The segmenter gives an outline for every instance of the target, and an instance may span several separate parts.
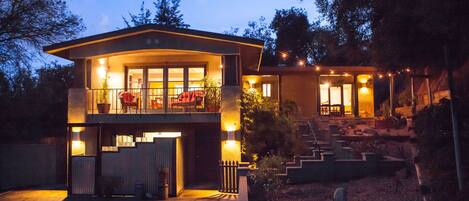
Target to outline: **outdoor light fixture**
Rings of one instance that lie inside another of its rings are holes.
[[[334,74],[335,73],[334,70],[330,70],[330,74]]]
[[[285,52],[281,52],[281,56],[283,60],[286,60],[288,56],[289,55]]]
[[[320,70],[320,66],[316,65],[315,68],[316,71],[319,71]]]
[[[226,129],[227,131],[226,130],[227,135],[225,143],[228,145],[235,145],[236,143],[236,136],[235,138],[236,132],[236,123],[231,124],[233,125],[227,125]]]
[[[299,60],[298,63],[299,66],[304,66],[305,64],[306,63],[302,60]]]
[[[378,76],[381,80],[384,76],[382,74],[379,74]]]
[[[350,74],[346,73],[342,74],[347,77],[348,76],[350,76]]]
[[[220,64],[219,67],[221,70],[223,68],[223,64]]]
[[[80,135],[81,129],[77,127],[73,127],[75,128],[72,128],[72,146],[71,144],[72,151],[71,155],[85,155],[85,144],[82,140],[81,142]]]

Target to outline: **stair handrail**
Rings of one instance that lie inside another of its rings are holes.
[[[313,126],[311,122],[311,120],[307,120],[306,123],[307,121],[309,135],[312,135],[314,139],[314,146],[317,148],[320,153],[321,151],[321,147],[320,149],[319,143],[317,139],[316,134],[313,128]]]

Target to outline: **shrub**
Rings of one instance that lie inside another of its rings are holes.
[[[289,101],[284,110],[280,111],[277,110],[277,105],[267,98],[265,98],[253,90],[251,91],[246,91],[243,95],[241,101],[242,127],[243,135],[244,139],[243,148],[244,159],[251,161],[253,161],[253,155],[262,158],[269,154],[276,154],[285,157],[290,157],[296,153],[301,152],[303,147],[301,141],[297,137],[295,133],[295,126],[293,118],[295,112],[297,111],[294,102]]]
[[[430,186],[432,190],[431,197],[435,200],[469,200],[468,187],[462,192],[458,191],[456,176],[455,165],[454,151],[452,135],[452,128],[449,103],[448,99],[442,99],[439,104],[425,108],[417,113],[414,119],[414,127],[418,142],[417,145],[419,153],[417,162],[430,174],[431,180]],[[467,140],[469,124],[468,126],[469,118],[468,114],[469,108],[469,104],[465,100],[455,101],[455,111],[457,111],[461,143],[463,162],[463,167],[468,167],[467,161],[469,163],[468,150],[469,144]]]
[[[257,164],[257,169],[253,171],[248,174],[249,184],[249,200],[278,200],[280,190],[284,184],[284,181],[277,175],[285,169],[284,165],[285,159],[279,156],[273,155],[269,155],[260,160]]]

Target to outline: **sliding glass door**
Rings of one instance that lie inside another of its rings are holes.
[[[328,83],[320,84],[320,115],[329,115],[340,116],[346,114],[352,114],[352,84],[337,84],[332,86]]]
[[[126,90],[132,92],[135,96],[138,90],[138,96],[141,97],[141,106],[148,111],[149,110],[156,112],[159,111],[165,111],[165,109],[172,108],[173,103],[177,101],[178,96],[182,93],[186,91],[202,90],[204,86],[205,66],[179,66],[171,65],[173,66],[149,67],[127,68]]]

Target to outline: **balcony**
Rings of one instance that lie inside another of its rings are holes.
[[[219,87],[182,87],[178,88],[142,88],[126,89],[122,88],[116,89],[91,89],[87,90],[87,115],[134,115],[157,114],[182,114],[205,113],[219,113],[221,95]]]

